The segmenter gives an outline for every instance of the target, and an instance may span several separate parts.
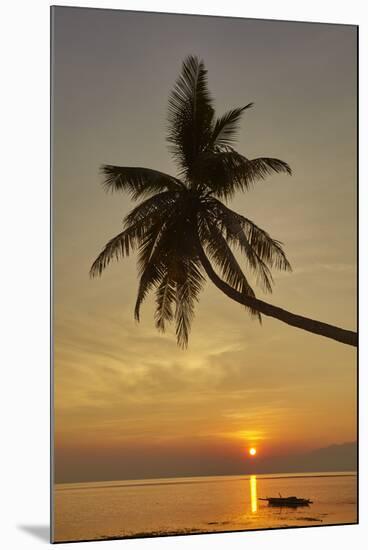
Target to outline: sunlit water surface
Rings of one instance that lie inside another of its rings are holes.
[[[56,484],[54,494],[55,516],[54,541],[68,541],[207,532],[261,529],[291,526],[326,525],[357,522],[357,511],[356,500],[357,482],[355,473],[288,474],[247,476],[221,476],[82,483],[74,484]],[[284,496],[295,496],[309,498],[314,502],[310,506],[297,508],[275,508],[258,499],[270,496],[278,496],[279,492]]]

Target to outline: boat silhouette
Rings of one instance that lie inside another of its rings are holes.
[[[291,507],[308,506],[313,503],[310,499],[301,498],[294,496],[282,497],[279,492],[279,497],[275,497],[259,498],[259,500],[268,501],[269,506],[287,507]]]

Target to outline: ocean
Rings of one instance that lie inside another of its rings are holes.
[[[355,472],[316,473],[193,477],[62,484],[56,484],[54,492],[54,542],[182,534],[247,530],[318,525],[348,524],[357,522],[357,477]],[[269,507],[268,503],[259,499],[280,494],[284,496],[295,496],[312,499],[313,503],[307,507],[291,508]]]

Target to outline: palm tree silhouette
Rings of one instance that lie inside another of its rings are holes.
[[[92,277],[100,275],[112,260],[126,257],[137,248],[140,279],[134,317],[139,320],[141,305],[150,291],[154,291],[156,300],[155,323],[159,331],[164,331],[166,322],[175,321],[177,341],[181,347],[187,347],[190,328],[199,294],[205,282],[205,275],[228,297],[243,305],[253,317],[261,320],[261,314],[273,317],[288,324],[353,346],[357,346],[357,333],[291,313],[258,299],[232,251],[237,250],[246,258],[247,267],[265,291],[271,292],[273,282],[271,269],[290,271],[291,267],[280,243],[249,219],[234,211],[224,204],[239,191],[246,191],[257,181],[274,172],[292,174],[287,162],[273,158],[249,159],[235,151],[233,146],[239,122],[244,112],[251,107],[252,103],[229,111],[219,118],[215,117],[213,102],[207,87],[207,72],[202,61],[191,55],[184,60],[181,73],[169,98],[169,126],[167,139],[179,170],[177,178],[149,168],[103,165],[104,185],[107,190],[128,192],[133,200],[143,200],[124,218],[124,230],[108,242],[93,264],[90,273]]]

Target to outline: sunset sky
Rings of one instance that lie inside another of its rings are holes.
[[[287,160],[293,171],[293,177],[274,175],[245,194],[238,194],[230,205],[283,242],[294,272],[274,274],[276,283],[272,296],[257,288],[257,296],[289,310],[350,329],[356,329],[356,27],[346,26],[151,14],[53,7],[54,329],[56,482],[157,477],[175,475],[236,473],[254,467],[246,451],[253,445],[259,457],[285,457],[285,465],[293,454],[356,440],[356,350],[264,317],[262,327],[208,282],[198,304],[187,351],[178,348],[173,330],[161,335],[154,328],[152,299],[143,306],[140,325],[132,318],[138,281],[134,257],[111,265],[100,279],[89,279],[89,268],[107,240],[121,231],[122,219],[132,206],[125,194],[104,194],[98,169],[102,163],[148,167],[177,174],[165,141],[167,98],[188,53],[203,57],[218,114],[253,101],[256,106],[245,113],[236,150],[248,157],[269,156]]]

